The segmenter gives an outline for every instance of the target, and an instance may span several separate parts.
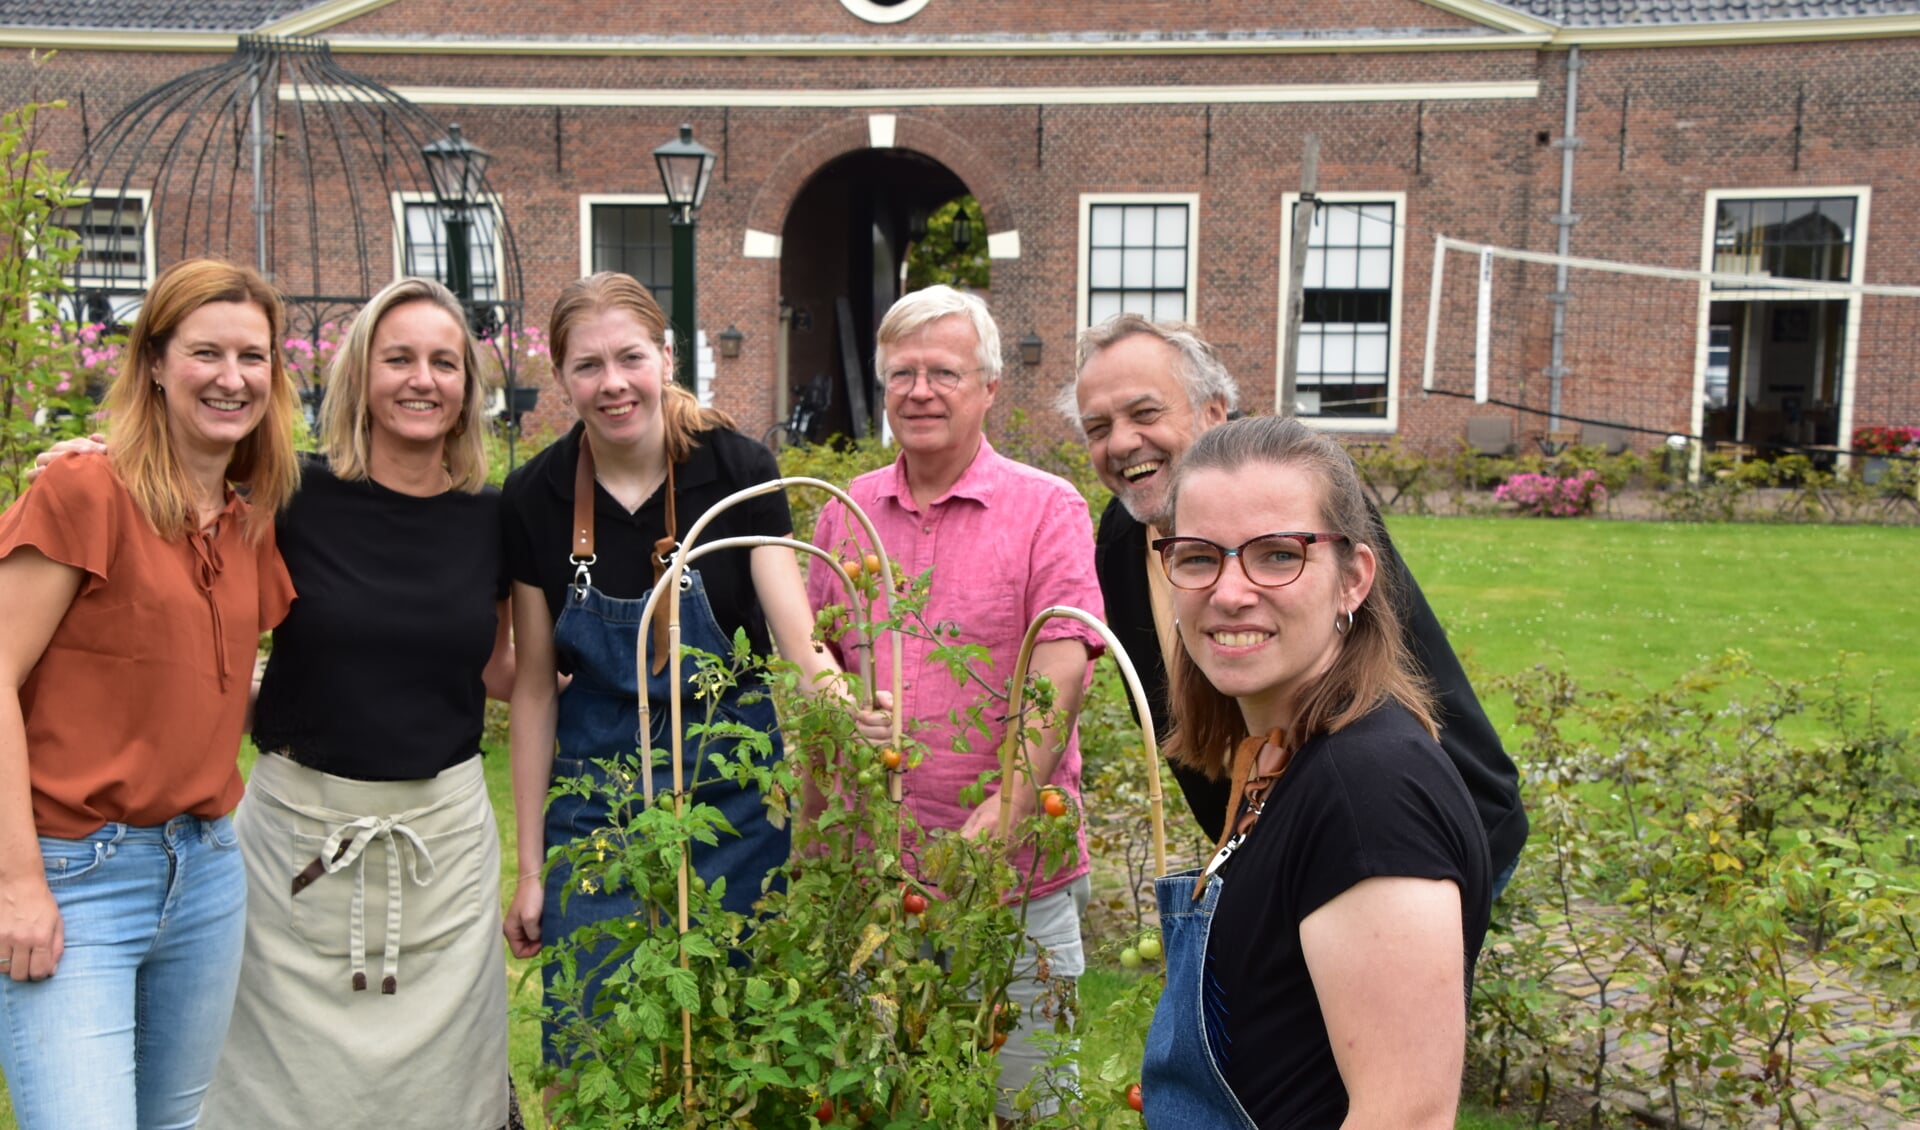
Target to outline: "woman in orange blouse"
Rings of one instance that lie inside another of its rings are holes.
[[[278,345],[284,334],[280,300],[256,272],[217,261],[191,259],[167,269],[148,293],[108,399],[113,454],[59,460],[0,519],[0,744],[0,1062],[22,1130],[156,1130],[192,1127],[223,1040],[238,973],[246,886],[228,815],[243,791],[235,759],[247,709],[258,635],[283,617],[294,594],[274,543],[272,517],[298,484],[291,434],[293,389]]]

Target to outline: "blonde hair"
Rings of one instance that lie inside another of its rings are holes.
[[[1400,704],[1436,739],[1434,697],[1414,667],[1397,613],[1399,580],[1381,561],[1369,593],[1353,611],[1351,628],[1339,638],[1333,666],[1301,692],[1285,740],[1292,749],[1321,734],[1339,731],[1388,700]],[[1346,541],[1331,545],[1343,575],[1351,573],[1358,545],[1384,546],[1384,531],[1369,510],[1353,463],[1335,441],[1291,418],[1252,417],[1225,423],[1202,433],[1178,463],[1170,492],[1177,517],[1179,496],[1187,477],[1201,469],[1236,470],[1249,464],[1295,467],[1319,487],[1321,498],[1320,530],[1346,535]],[[1227,777],[1232,749],[1247,733],[1237,701],[1214,687],[1180,640],[1176,639],[1169,694],[1174,730],[1166,746],[1171,759],[1217,779]]]
[[[643,326],[658,349],[671,361],[672,353],[666,343],[667,319],[650,292],[632,276],[608,271],[578,279],[563,288],[550,314],[548,338],[556,383],[564,381],[564,365],[571,331],[580,321],[599,313],[616,310],[630,314]],[[671,371],[664,375],[661,405],[666,456],[672,463],[683,463],[696,445],[696,436],[703,431],[735,427],[732,417],[716,409],[702,407],[694,395],[671,379]]]
[[[257,425],[235,445],[224,474],[228,481],[245,489],[250,505],[245,524],[247,540],[257,544],[271,527],[272,516],[286,505],[299,485],[299,467],[292,441],[296,392],[283,355],[284,313],[280,298],[264,278],[251,268],[205,258],[184,260],[164,270],[147,292],[123,352],[120,368],[106,399],[110,456],[114,469],[143,515],[162,539],[180,539],[197,526],[193,487],[173,445],[165,396],[153,373],[181,323],[202,306],[218,302],[249,304],[265,313],[269,328],[270,379],[265,413]]]
[[[476,494],[487,483],[488,465],[484,443],[485,407],[477,350],[461,303],[445,285],[431,279],[409,277],[396,280],[376,293],[355,316],[329,369],[321,416],[323,423],[323,449],[333,474],[344,480],[363,481],[369,478],[372,426],[368,403],[374,339],[381,321],[397,308],[414,303],[427,303],[447,314],[459,328],[462,340],[463,406],[453,428],[443,441],[443,461],[454,489]]]

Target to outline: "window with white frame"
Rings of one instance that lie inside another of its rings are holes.
[[[672,232],[669,207],[663,197],[585,197],[582,201],[583,244],[583,272],[615,271],[630,275],[646,286],[664,311],[672,308]]]
[[[95,195],[75,205],[54,210],[50,218],[53,226],[69,233],[78,253],[66,269],[73,288],[62,300],[67,315],[80,324],[95,323],[111,327],[123,326],[135,320],[151,278],[152,257],[146,221],[148,202],[146,193],[128,193],[116,196]]]
[[[1773,198],[1721,198],[1715,203],[1714,272],[1844,282],[1851,278],[1856,206],[1856,198],[1850,195]]]
[[[1144,197],[1139,198],[1088,196],[1082,198],[1082,325],[1096,324],[1120,312],[1133,312],[1156,320],[1191,319],[1193,306],[1194,230],[1198,198],[1190,196]]]
[[[1397,372],[1397,284],[1400,254],[1396,200],[1322,198],[1314,212],[1305,267],[1297,378],[1297,413],[1302,417],[1365,420],[1391,420],[1393,383]],[[1294,199],[1290,211],[1302,205]]]
[[[499,242],[497,205],[488,204],[473,205],[457,212],[436,201],[431,194],[396,194],[396,205],[401,217],[400,271],[406,275],[435,279],[453,288],[456,284],[454,262],[463,249],[473,302],[497,301],[500,297],[500,266],[502,251]]]

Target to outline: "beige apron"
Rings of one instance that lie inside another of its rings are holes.
[[[238,994],[229,1033],[199,1123],[202,1130],[305,1130],[313,1126],[380,1127],[386,1130],[496,1130],[507,1122],[508,1008],[499,905],[500,863],[498,835],[478,756],[425,781],[368,782],[332,777],[272,753],[260,757],[234,819],[249,882],[245,947]]]

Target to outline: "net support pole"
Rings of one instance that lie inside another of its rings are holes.
[[[1484,404],[1489,399],[1490,373],[1492,283],[1493,257],[1490,250],[1484,248],[1480,251],[1477,266],[1477,296],[1475,336],[1474,402]],[[1557,407],[1555,421],[1557,427]]]
[[[1445,257],[1447,249],[1444,235],[1436,233],[1434,247],[1432,276],[1422,372],[1422,392],[1433,390],[1440,308],[1443,291]]]
[[[1280,390],[1275,412],[1282,417],[1297,416],[1297,396],[1299,340],[1303,318],[1305,271],[1313,219],[1316,211],[1317,173],[1319,146],[1317,134],[1305,135],[1302,168],[1302,186],[1293,221],[1285,331],[1282,342],[1283,360]]]

